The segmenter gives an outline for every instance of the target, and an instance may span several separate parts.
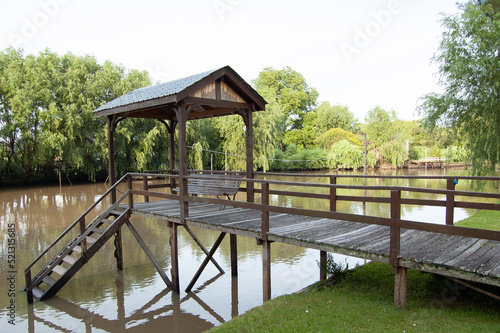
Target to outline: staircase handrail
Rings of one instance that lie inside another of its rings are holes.
[[[78,224],[80,223],[81,219],[86,217],[87,214],[91,212],[94,208],[116,188],[122,181],[128,177],[128,173],[125,175],[112,186],[96,201],[79,217],[59,235],[40,255],[30,263],[25,270],[25,274],[29,272],[34,265],[52,248],[65,236]],[[123,197],[129,194],[128,192],[123,195]],[[122,200],[117,200],[120,201]]]

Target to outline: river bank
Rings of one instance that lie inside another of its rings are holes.
[[[412,270],[408,270],[408,301],[406,310],[397,309],[392,304],[394,281],[391,265],[373,262],[353,269],[341,271],[331,279],[328,285],[317,283],[307,288],[302,292],[276,298],[249,312],[209,331],[211,333],[240,332],[500,332],[500,301],[477,292],[453,281],[437,275]],[[456,224],[464,226],[495,230],[500,230],[500,212],[482,211]],[[480,287],[500,296],[500,288],[481,285]]]

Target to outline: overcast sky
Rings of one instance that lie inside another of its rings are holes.
[[[415,109],[419,98],[428,92],[440,92],[436,67],[429,61],[437,49],[442,31],[440,13],[452,14],[458,12],[455,0],[359,0],[355,1],[319,0],[196,0],[178,1],[162,0],[1,0],[0,5],[0,50],[11,46],[24,49],[27,54],[36,54],[47,48],[62,55],[68,52],[78,55],[91,54],[101,63],[108,60],[130,69],[148,70],[155,81],[166,81],[229,65],[248,82],[256,78],[259,72],[266,67],[278,69],[288,66],[302,74],[309,85],[319,91],[319,101],[347,105],[360,121],[364,121],[365,114],[377,105],[387,110],[394,109],[402,120],[420,119]]]

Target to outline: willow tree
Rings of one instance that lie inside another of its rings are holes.
[[[473,167],[473,174],[479,174],[495,169],[495,165],[500,162],[500,13],[495,1],[472,1],[460,6],[462,12],[458,15],[450,15],[442,18],[442,25],[445,29],[439,48],[433,59],[439,66],[440,83],[445,91],[441,94],[432,93],[424,96],[423,101],[419,107],[419,112],[425,117],[424,125],[431,130],[438,126],[442,126],[457,134],[461,133],[466,141]]]
[[[0,161],[0,171],[4,176],[15,173],[26,182],[35,176],[56,175],[52,171],[56,168],[64,171],[87,175],[90,179],[95,179],[97,171],[106,169],[107,152],[105,119],[95,119],[92,111],[102,104],[126,93],[131,90],[151,84],[147,73],[134,70],[128,71],[123,67],[107,62],[101,65],[91,56],[77,56],[70,53],[60,56],[48,49],[36,55],[25,55],[23,51],[10,48],[0,52]]]

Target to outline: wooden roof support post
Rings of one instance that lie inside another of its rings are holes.
[[[108,169],[109,175],[108,175],[110,186],[114,185],[116,181],[115,160],[115,153],[114,136],[116,125],[116,118],[113,116],[107,116],[108,140]],[[116,203],[116,190],[113,190],[111,194],[111,203]]]
[[[187,123],[189,110],[186,109],[186,105],[183,101],[177,105],[176,114],[178,122],[178,133],[179,137],[178,142],[179,147],[178,151],[179,159],[179,181],[180,185],[179,192],[181,198],[188,195],[187,186],[187,179],[185,178],[187,175],[187,143],[186,139],[187,135]],[[188,202],[180,200],[180,213],[181,223],[185,223],[185,218],[188,217]]]
[[[177,122],[173,120],[170,120],[168,125],[167,127],[169,135],[169,146],[168,150],[169,158],[169,167],[170,173],[173,173],[176,164],[175,143],[175,129],[177,125]],[[171,191],[173,190],[172,189],[176,188],[176,178],[171,177],[170,180]]]
[[[254,177],[253,163],[254,161],[253,151],[254,147],[253,140],[253,123],[252,104],[247,109],[239,113],[242,117],[244,121],[246,130],[246,179],[253,179]],[[247,182],[247,202],[254,202],[254,182]]]

